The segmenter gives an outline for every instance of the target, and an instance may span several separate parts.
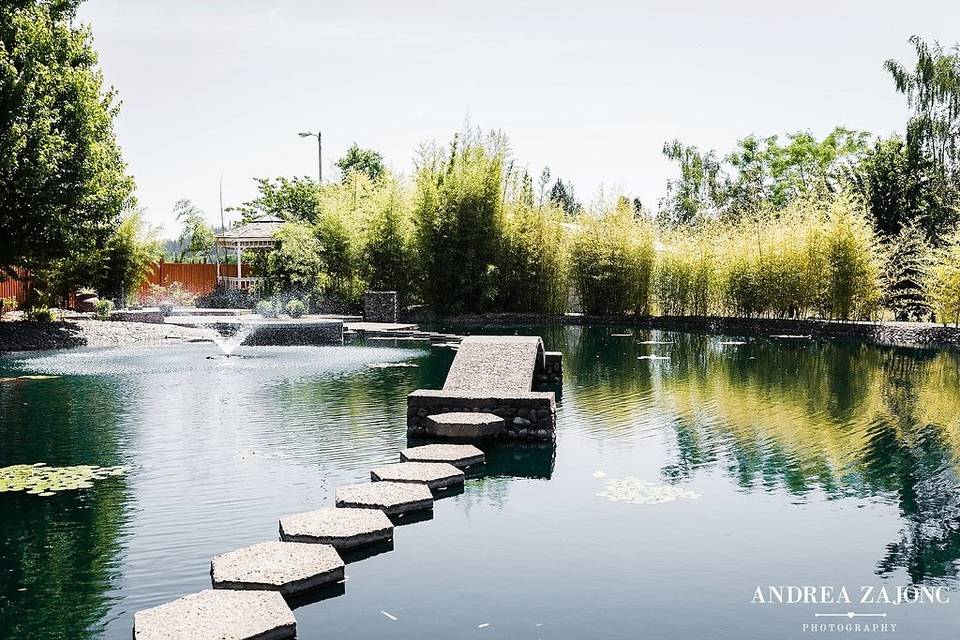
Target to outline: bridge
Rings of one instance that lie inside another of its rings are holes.
[[[548,387],[562,383],[562,355],[558,352],[547,352],[538,336],[469,336],[462,339],[442,390],[417,390],[408,396],[407,435],[474,438],[485,437],[531,440],[553,440],[555,435],[556,394]]]

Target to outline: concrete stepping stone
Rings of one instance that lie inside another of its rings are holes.
[[[450,464],[444,463],[401,462],[376,468],[371,471],[371,481],[376,482],[384,481],[400,483],[422,484],[432,489],[440,489],[464,483],[465,476],[462,471]]]
[[[339,550],[348,549],[390,540],[393,536],[393,524],[382,511],[363,508],[329,508],[287,516],[280,519],[279,527],[281,540],[291,542],[328,544]]]
[[[459,444],[430,444],[404,449],[400,454],[400,462],[444,462],[462,469],[471,466],[484,463],[485,457],[483,451],[473,445]]]
[[[329,545],[272,541],[257,544],[216,556],[211,560],[211,576],[214,589],[232,589],[275,590],[284,595],[290,595],[342,580],[344,576],[344,563],[335,549]]]
[[[336,490],[335,503],[337,507],[346,507],[372,509],[379,509],[388,515],[396,515],[407,512],[424,510],[433,508],[433,497],[428,487],[423,484],[400,483],[394,482],[372,482],[341,487]]]
[[[296,638],[296,622],[292,612],[280,593],[269,591],[239,591],[205,590],[156,607],[136,612],[134,617],[133,640],[283,640]]]
[[[463,438],[484,438],[496,435],[506,430],[506,424],[503,419],[493,414],[478,412],[448,412],[427,416],[424,421],[426,433],[440,437]]]

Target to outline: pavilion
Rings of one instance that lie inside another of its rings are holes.
[[[241,255],[244,250],[272,250],[275,246],[274,234],[284,224],[284,220],[276,216],[266,215],[254,219],[242,225],[225,230],[216,236],[216,245],[236,252],[237,264],[237,277],[220,276],[220,262],[217,263],[217,282],[226,288],[247,290],[263,278],[257,277],[243,277]]]

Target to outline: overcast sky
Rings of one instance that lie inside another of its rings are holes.
[[[106,82],[116,88],[123,103],[116,130],[143,206],[169,236],[177,233],[171,210],[176,199],[188,197],[204,209],[211,223],[218,221],[218,182],[222,173],[226,207],[254,197],[256,176],[317,175],[316,141],[299,139],[297,131],[323,129],[325,173],[352,142],[379,150],[394,170],[409,174],[418,143],[431,140],[446,142],[468,117],[473,125],[508,133],[515,158],[536,176],[548,164],[555,175],[573,181],[579,198],[588,201],[601,185],[637,195],[652,208],[674,170],[661,155],[663,142],[673,138],[726,153],[741,137],[808,129],[821,136],[838,124],[886,135],[903,129],[907,109],[882,66],[890,56],[912,63],[908,37],[915,33],[950,46],[960,40],[960,3],[955,0],[898,2],[872,0],[605,2],[487,0],[483,2],[246,0],[88,0],[79,13],[82,21],[91,23]]]

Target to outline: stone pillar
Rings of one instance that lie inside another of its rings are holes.
[[[364,293],[364,320],[368,322],[380,322],[393,323],[397,321],[398,305],[396,291],[368,291]]]

